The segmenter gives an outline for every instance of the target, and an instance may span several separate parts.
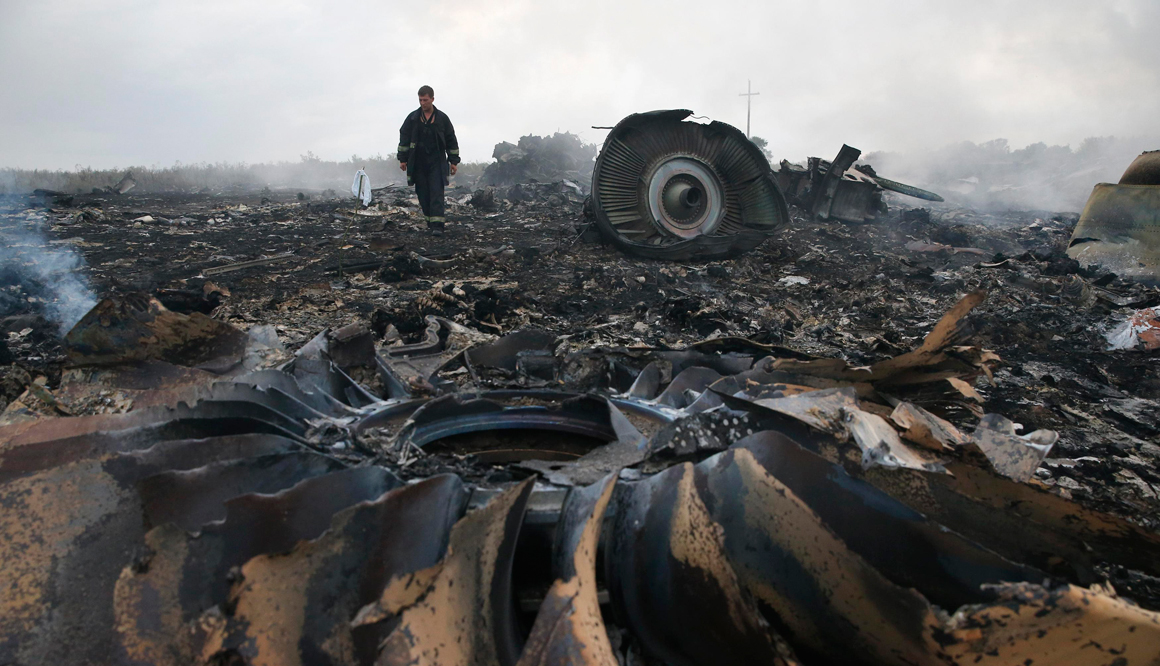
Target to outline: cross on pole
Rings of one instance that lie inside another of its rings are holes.
[[[747,93],[742,93],[738,95],[747,97],[747,112],[746,133],[746,137],[749,138],[750,134],[751,103],[752,96],[759,95],[759,92],[756,93],[751,91],[751,80],[747,80]]]

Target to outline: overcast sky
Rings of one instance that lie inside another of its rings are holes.
[[[766,138],[776,157],[830,156],[845,142],[867,151],[933,148],[955,141],[1007,138],[1015,148],[1037,141],[1076,146],[1085,136],[1156,136],[1160,117],[1160,0],[927,2],[716,0],[553,2],[528,0],[305,2],[74,0],[0,0],[0,166],[58,168],[295,160],[308,150],[327,160],[395,151],[401,119],[416,106],[416,88],[429,83],[457,129],[465,161],[489,161],[494,143],[530,133],[575,132],[595,143],[606,134],[591,125],[611,125],[630,112],[680,107],[745,128],[745,80],[754,82],[752,133]]]

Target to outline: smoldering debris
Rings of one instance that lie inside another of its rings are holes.
[[[508,186],[533,182],[543,183],[564,180],[569,180],[587,187],[591,180],[592,162],[596,154],[596,145],[583,143],[575,134],[558,132],[550,136],[527,135],[520,138],[517,144],[502,142],[495,146],[492,157],[496,160],[485,168],[481,180],[483,186]]]
[[[29,313],[4,320],[0,428],[0,588],[20,590],[0,600],[0,661],[16,663],[372,663],[406,659],[498,663],[1098,663],[1155,661],[1160,605],[1160,428],[1160,379],[1149,337],[1160,290],[1075,261],[1065,251],[1078,216],[896,205],[857,225],[790,203],[783,227],[749,252],[729,259],[654,262],[623,254],[585,224],[582,186],[562,181],[448,190],[448,234],[428,236],[411,190],[384,186],[365,209],[348,200],[301,200],[292,192],[76,195],[70,205],[32,201],[6,213],[5,225],[40,214],[45,235],[82,253],[103,300],[63,339]],[[1137,337],[1130,349],[1107,349],[1123,322]]]
[[[41,315],[49,319],[62,335],[96,304],[96,298],[84,275],[85,259],[70,243],[50,240],[45,233],[45,227],[49,225],[49,216],[40,211],[31,210],[15,215],[6,215],[0,227],[0,318]]]

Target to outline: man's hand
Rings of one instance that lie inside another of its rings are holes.
[[[457,165],[453,164],[450,165],[450,175],[454,176],[457,172]]]
[[[400,166],[400,170],[405,171],[406,171],[407,167],[407,163],[402,163],[401,161]]]

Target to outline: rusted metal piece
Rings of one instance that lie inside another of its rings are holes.
[[[195,538],[172,523],[153,529],[145,537],[147,557],[141,565],[124,568],[117,583],[115,604],[117,643],[126,663],[189,663],[207,629],[196,622],[201,615],[227,604],[232,577],[230,572],[260,554],[290,551],[299,541],[318,538],[328,528],[335,513],[355,504],[375,500],[400,482],[383,468],[364,467],[313,478],[275,495],[244,495],[228,501],[225,521],[207,526]]]
[[[99,395],[110,390],[115,390],[130,400],[135,408],[165,404],[172,405],[192,394],[200,387],[204,387],[220,380],[220,376],[207,371],[154,360],[140,362],[125,366],[72,368],[63,371],[58,393],[67,403]]]
[[[683,465],[634,484],[624,484],[615,497],[606,545],[606,578],[618,617],[654,656],[668,663],[770,663],[777,658],[792,658],[791,644],[804,657],[871,663],[935,663],[925,623],[934,619],[923,597],[904,588],[915,587],[950,608],[991,600],[983,585],[1003,581],[1039,581],[1044,574],[1008,561],[922,517],[870,485],[848,477],[841,467],[820,458],[776,432],[762,432],[742,440],[733,449],[695,466]],[[691,634],[684,614],[695,607],[699,631]]]
[[[171,440],[158,443],[151,447],[116,454],[104,461],[105,470],[127,486],[133,485],[139,480],[167,471],[193,469],[213,463],[270,455],[283,454],[305,450],[300,443],[286,438],[257,434],[241,434],[198,439]]]
[[[533,482],[530,478],[493,499],[486,507],[468,514],[452,528],[447,554],[440,564],[389,584],[377,602],[360,612],[357,626],[398,614],[398,624],[384,641],[376,663],[385,666],[420,663],[435,666],[466,664],[497,664],[508,666],[516,663],[522,650],[522,640],[516,628],[511,590],[511,569],[516,543]]]
[[[609,528],[605,537],[605,576],[618,625],[628,628],[650,654],[665,663],[681,666],[716,663],[775,663],[788,656],[777,637],[739,583],[738,576],[725,558],[723,535],[697,491],[693,466],[686,463],[639,482],[621,484],[613,499]],[[699,630],[688,630],[693,623]]]
[[[86,455],[67,458],[37,469],[11,470],[8,478],[0,487],[0,588],[6,591],[0,598],[0,663],[106,663],[110,655],[113,589],[119,570],[137,556],[144,532],[141,501],[133,488],[139,479],[160,469],[189,469],[237,456],[248,456],[297,446],[289,440],[251,436],[192,441],[174,441],[130,454],[118,454],[116,447],[86,451]]]
[[[1064,579],[1086,585],[1099,581],[1093,567],[1100,562],[1114,562],[1155,576],[1160,575],[1160,562],[1155,555],[1160,549],[1160,537],[1119,517],[1091,510],[1049,492],[1045,487],[1014,481],[973,463],[951,461],[946,464],[949,475],[933,475],[905,470],[870,469],[865,472],[865,480],[933,520],[991,549],[1009,560],[1023,563]]]
[[[99,462],[90,460],[65,465],[0,485],[0,562],[0,590],[0,662],[18,664],[71,663],[99,663],[109,655],[108,623],[111,618],[112,585],[121,566],[131,558],[143,532],[135,495],[103,471]]]
[[[994,604],[959,609],[936,635],[945,660],[953,663],[989,666],[1028,664],[1055,666],[1155,664],[1160,660],[1160,614],[1149,612],[1116,597],[1109,590],[1066,585],[1051,589],[1026,583],[994,586],[993,591],[999,598]]]
[[[70,462],[103,455],[147,448],[161,442],[188,439],[202,439],[222,435],[260,435],[300,441],[305,430],[303,425],[266,409],[260,404],[204,401],[191,408],[183,404],[173,409],[164,408],[137,411],[115,415],[46,420],[38,423],[42,427],[30,428],[15,435],[0,457],[0,482]],[[276,423],[261,418],[277,419]]]
[[[148,524],[154,527],[171,522],[190,532],[199,531],[204,524],[226,519],[226,500],[248,493],[275,493],[290,487],[306,479],[338,471],[345,466],[340,462],[312,452],[305,451],[286,454],[274,454],[241,460],[213,463],[197,469],[185,471],[166,471],[142,480],[138,485]]]
[[[556,578],[542,603],[517,666],[554,666],[568,664],[588,666],[616,666],[618,662],[613,652],[601,614],[597,593],[596,566],[597,551],[604,514],[614,490],[617,474],[613,472],[592,486],[572,489],[565,503],[556,530],[556,543],[553,549],[553,571]]]
[[[361,607],[378,599],[383,587],[437,564],[446,551],[451,527],[461,515],[467,498],[460,480],[444,474],[376,496],[367,496],[330,517],[323,508],[312,508],[310,503],[324,498],[325,489],[338,490],[339,480],[316,479],[309,493],[296,489],[266,501],[266,507],[248,517],[232,516],[225,529],[207,532],[213,540],[209,546],[162,527],[148,535],[156,552],[146,572],[126,569],[118,586],[118,631],[127,663],[197,663],[242,659],[251,664],[373,663],[380,640],[391,630],[391,623],[365,622],[351,625]],[[305,532],[296,520],[276,520],[277,511],[289,503],[312,515],[313,528]],[[241,566],[227,600],[228,580],[225,575],[230,566]],[[246,534],[246,528],[264,530],[259,538]],[[215,576],[210,586],[198,581],[198,576]],[[216,594],[205,596],[205,587],[213,587]],[[370,493],[383,489],[380,485],[366,488]]]
[[[1047,663],[1107,664],[1124,650],[1133,654],[1121,663],[1150,663],[1160,657],[1160,616],[1106,596],[1068,586],[1054,590],[1029,583],[993,588],[1009,592],[997,601],[965,606],[949,620],[939,615],[920,592],[894,584],[849,546],[800,496],[759,464],[749,449],[739,448],[719,456],[701,488],[715,499],[710,505],[713,518],[723,528],[726,553],[742,587],[758,601],[769,621],[780,628],[805,661],[878,664],[930,664],[1021,663],[1032,654],[1052,654]],[[1132,635],[1146,624],[1147,639]],[[1069,652],[1057,647],[1070,642]],[[1087,596],[1102,596],[1097,604]]]
[[[991,596],[981,586],[998,582],[1041,582],[1047,575],[1032,568],[1009,561],[934,522],[866,482],[852,477],[843,467],[805,449],[795,441],[776,431],[763,431],[737,441],[732,450],[745,449],[764,470],[796,495],[849,547],[890,580],[901,587],[918,589],[931,601],[947,609],[990,600]],[[702,486],[714,497],[740,493],[740,486],[728,485],[741,482],[732,468],[731,453],[703,462],[697,469],[709,480]]]
[[[869,467],[861,477],[896,499],[945,526],[989,548],[1012,562],[1018,562],[1085,586],[1099,580],[1093,569],[1099,562],[1112,562],[1153,575],[1160,575],[1160,563],[1153,554],[1160,551],[1160,536],[1111,514],[1091,510],[1051,493],[1036,482],[1018,483],[972,461],[960,461],[948,456],[943,463],[948,474],[935,474],[902,468]],[[827,431],[818,430],[794,417],[767,411],[756,415],[763,429],[775,429],[832,461],[846,461],[839,442]],[[753,402],[725,395],[727,406],[753,410]]]
[[[73,327],[65,337],[65,344],[70,364],[76,366],[123,364],[149,360],[161,360],[177,365],[202,368],[218,374],[240,365],[247,340],[247,334],[232,326],[196,312],[188,316],[167,310],[158,300],[144,295],[131,295],[119,300],[108,298],[101,301]]]
[[[931,663],[923,629],[933,617],[919,593],[896,587],[849,549],[793,491],[759,465],[750,451],[738,448],[706,462],[705,488],[712,501],[709,518],[721,527],[723,562],[735,572],[739,587],[745,590],[764,611],[764,616],[799,651],[805,662],[833,660],[837,663],[916,664]]]

